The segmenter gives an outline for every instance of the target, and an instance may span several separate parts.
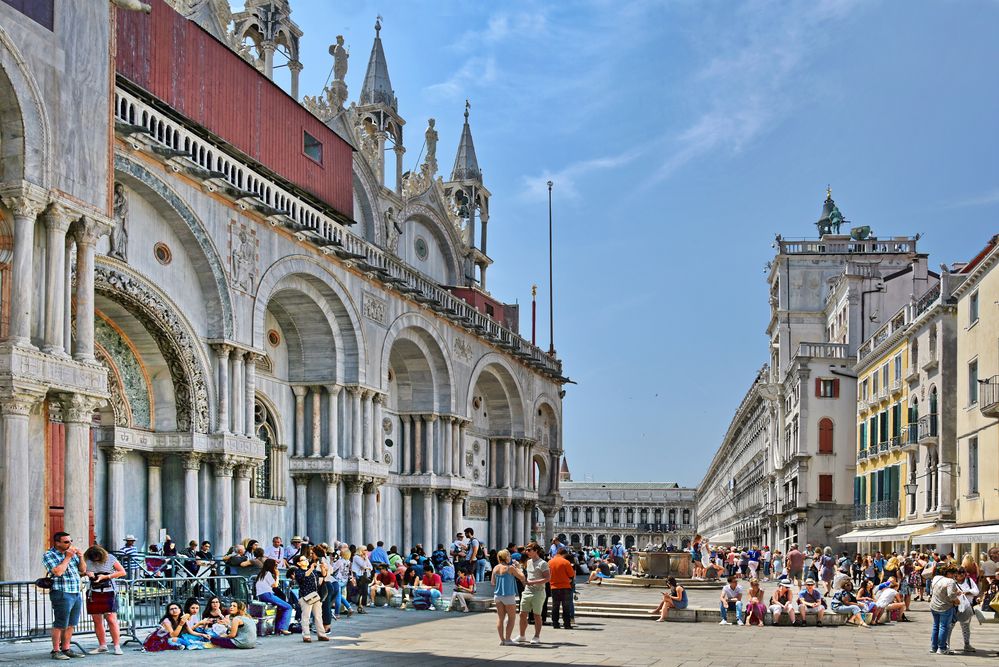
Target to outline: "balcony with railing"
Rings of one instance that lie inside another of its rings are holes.
[[[804,509],[803,504],[795,500],[784,500],[781,504],[781,512],[786,513],[795,511],[799,509]]]
[[[857,456],[857,462],[859,463],[864,461],[868,459],[871,455],[870,449],[865,448],[859,450]]]
[[[889,450],[894,450],[898,449],[902,446],[903,442],[903,437],[900,435],[894,435],[890,437],[889,444]]]
[[[931,445],[936,444],[938,439],[938,419],[936,414],[930,414],[919,418],[917,423],[918,431],[918,442],[922,444]]]
[[[899,504],[899,500],[883,500],[876,501],[868,505],[854,505],[854,522],[875,521],[898,520]]]
[[[797,357],[843,359],[847,358],[849,346],[846,344],[828,343],[801,342],[795,355]]]
[[[846,235],[827,235],[820,239],[778,239],[779,249],[779,254],[848,254],[852,255],[865,254],[907,254],[916,252],[917,243],[915,238],[909,237],[894,237],[886,239],[871,238],[863,240],[853,239]]]
[[[999,417],[999,374],[980,383],[979,388],[979,407],[983,416],[990,417]]]

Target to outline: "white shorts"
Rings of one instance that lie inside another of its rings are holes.
[[[494,599],[497,604],[501,604],[511,606],[516,606],[517,602],[516,599],[517,595],[510,595],[506,596],[495,596]]]

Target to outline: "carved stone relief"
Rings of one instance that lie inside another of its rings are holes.
[[[364,316],[384,326],[387,312],[387,302],[371,293],[365,292],[363,295],[362,309]]]
[[[256,283],[258,260],[258,243],[255,232],[247,226],[233,222],[230,226],[231,240],[232,284],[239,290],[252,294]]]
[[[114,226],[110,234],[110,246],[108,255],[127,262],[128,227],[127,223],[129,206],[125,186],[120,183],[115,183],[114,187],[113,208],[113,216]]]

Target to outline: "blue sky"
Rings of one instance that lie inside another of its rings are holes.
[[[574,479],[699,482],[743,395],[766,356],[765,328],[768,309],[763,268],[776,232],[788,237],[814,236],[826,185],[853,225],[869,225],[880,236],[920,233],[932,266],[969,259],[999,227],[999,46],[999,3],[993,0],[864,2],[816,0],[802,2],[728,1],[393,2],[293,0],[293,17],[304,30],[302,93],[318,94],[332,68],[327,46],[342,32],[350,49],[349,98],[357,97],[372,42],[375,15],[383,15],[382,39],[408,137],[407,169],[415,167],[428,116],[438,119],[440,168],[450,172],[467,96],[477,151],[491,197],[489,289],[495,297],[523,304],[521,328],[530,337],[530,284],[540,285],[539,313],[547,313],[547,214],[545,180],[554,179],[556,348],[573,380],[564,402],[565,448]],[[539,321],[539,343],[547,347],[547,319]]]

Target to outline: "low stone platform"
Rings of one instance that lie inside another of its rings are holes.
[[[629,575],[619,575],[613,578],[601,580],[600,586],[648,588],[666,588],[666,580],[662,578],[644,577]],[[689,590],[715,590],[725,584],[723,580],[709,580],[677,579],[678,584]]]

